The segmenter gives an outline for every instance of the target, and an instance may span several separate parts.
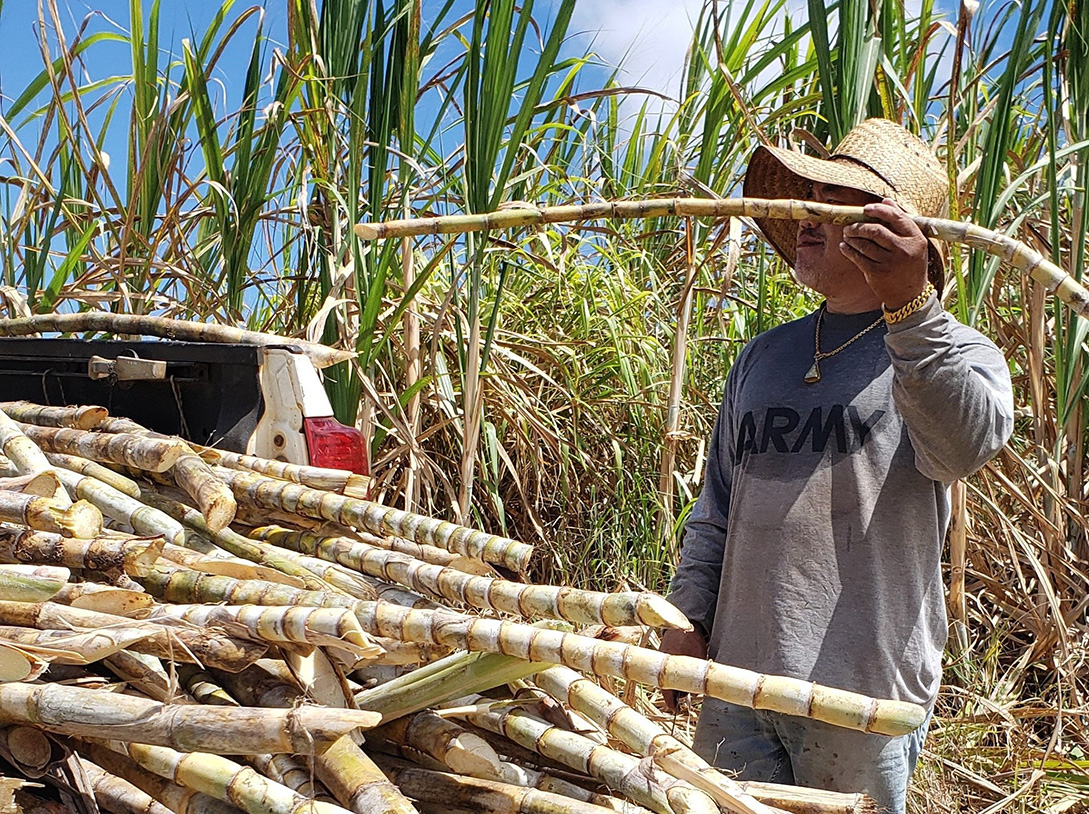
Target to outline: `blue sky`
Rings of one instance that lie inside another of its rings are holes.
[[[581,51],[588,43],[608,66],[625,65],[624,79],[661,92],[674,93],[700,0],[579,0],[572,24],[571,51]],[[38,26],[38,0],[1,0],[0,5],[0,41],[5,45],[0,61],[0,91],[10,103],[41,70],[43,65],[36,38]],[[111,30],[124,33],[129,17],[129,0],[59,0],[66,34],[69,38],[86,21],[90,31]],[[168,2],[160,10],[160,36],[165,48],[171,43],[176,54],[181,40],[193,31],[202,31],[222,3],[218,0],[191,0]],[[96,79],[128,70],[128,52],[123,44],[97,47],[87,62]],[[285,2],[265,2],[265,31],[279,41],[286,26]],[[238,53],[225,60],[219,77],[229,88],[244,66],[249,53]],[[253,4],[253,0],[238,0],[233,8],[235,14]],[[423,0],[425,18],[429,7],[438,8],[441,0]],[[544,12],[553,0],[538,0],[538,8]],[[458,0],[468,9],[471,0]]]
[[[592,47],[602,62],[600,67],[583,70],[584,87],[601,86],[617,65],[626,65],[622,80],[675,96],[687,47],[702,0],[579,0],[570,28],[569,53],[579,56]],[[0,111],[6,113],[28,85],[42,72],[44,63],[39,44],[39,0],[0,0],[0,95]],[[57,0],[65,41],[70,44],[77,33],[109,32],[122,36],[128,35],[130,0]],[[181,41],[207,29],[224,0],[165,0],[160,7],[160,48],[176,59],[181,54]],[[218,113],[236,109],[253,40],[237,36],[218,63],[210,84]],[[125,42],[97,42],[84,54],[81,84],[131,73],[131,52]],[[286,3],[282,0],[264,0],[263,30],[271,42],[264,59],[271,60],[271,49],[286,40]],[[126,114],[119,111],[103,146],[116,176],[128,156]],[[20,138],[28,147],[35,141],[40,118],[19,129]],[[536,0],[535,15],[547,21],[557,0]],[[443,0],[423,0],[424,25],[443,4]],[[60,50],[47,9],[44,22],[54,57]],[[235,0],[229,18],[236,17],[258,0]],[[473,7],[473,0],[459,0],[447,22]],[[91,114],[92,123],[100,123],[107,109],[103,105]],[[27,110],[10,122],[17,127],[27,120]],[[247,21],[245,31],[257,33],[256,20]],[[124,108],[130,95],[125,89],[117,102]],[[433,71],[446,60],[438,55],[430,67]],[[143,0],[145,15],[149,12],[153,0]],[[428,115],[426,99],[419,115]]]
[[[579,0],[572,21],[570,47],[573,54],[590,46],[606,66],[621,66],[621,80],[674,96],[694,22],[705,0]],[[5,46],[0,61],[0,91],[10,102],[41,69],[42,61],[35,35],[38,24],[38,0],[0,0],[0,42]],[[161,42],[177,54],[181,39],[205,28],[223,0],[165,0],[160,11]],[[86,20],[90,30],[112,30],[123,33],[129,19],[129,0],[58,0],[68,37]],[[122,43],[95,48],[88,64],[96,79],[128,70],[128,52]],[[286,4],[280,0],[264,1],[266,31],[274,40],[282,40],[286,22]],[[236,54],[229,54],[223,63],[218,79],[229,89],[241,75],[249,55],[241,45]],[[788,0],[787,6],[795,16],[805,14],[805,0]],[[938,0],[937,7],[946,10],[949,20],[955,20],[953,0]],[[444,0],[423,0],[424,16],[441,5]],[[255,4],[257,0],[236,0],[233,14]],[[537,0],[538,13],[545,13],[554,0]],[[458,0],[458,5],[471,9],[473,0]],[[918,6],[919,0],[906,0],[909,9]],[[145,12],[152,2],[145,0]]]
[[[578,0],[570,28],[569,53],[579,56],[591,48],[600,61],[600,67],[584,71],[583,87],[600,86],[615,67],[620,67],[620,81],[625,85],[638,86],[671,96],[677,95],[680,74],[695,21],[705,0]],[[0,42],[5,47],[0,57],[0,110],[6,111],[32,79],[42,71],[43,63],[37,38],[39,0],[0,0]],[[204,31],[224,0],[164,0],[160,10],[160,45],[177,58],[182,39]],[[130,0],[58,0],[65,36],[70,41],[83,24],[90,31],[109,31],[125,36],[129,18]],[[237,103],[252,41],[238,36],[218,64],[211,81],[219,112],[234,109]],[[126,43],[96,43],[85,56],[88,77],[80,77],[83,82],[127,74],[131,69],[131,57]],[[264,0],[264,30],[274,46],[284,42],[286,27],[286,3],[282,0]],[[114,161],[124,159],[124,128],[116,126],[105,146]],[[442,5],[445,0],[423,0],[424,23]],[[557,0],[536,0],[536,14],[546,19]],[[805,0],[786,0],[793,16],[806,14]],[[459,0],[449,20],[472,8],[474,0]],[[233,19],[256,0],[236,0],[230,14]],[[938,7],[952,8],[952,0],[938,0]],[[246,30],[256,32],[255,21],[249,21]],[[919,0],[905,0],[910,8],[918,6]],[[151,6],[151,0],[144,0],[145,14]],[[34,137],[22,131],[23,141]],[[635,104],[641,104],[646,97],[636,97]],[[46,28],[52,29],[52,22],[46,17]],[[442,61],[441,57],[431,66],[432,70]],[[56,54],[55,36],[50,37]],[[15,118],[17,125],[26,115]]]

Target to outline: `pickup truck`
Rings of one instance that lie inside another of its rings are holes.
[[[314,364],[285,338],[283,346],[151,340],[143,341],[0,337],[0,401],[26,400],[43,405],[101,405],[115,415],[127,417],[154,431],[177,436],[202,445],[284,461],[368,474],[368,455],[362,432],[337,422]]]

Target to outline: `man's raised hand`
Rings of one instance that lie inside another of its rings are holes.
[[[864,274],[870,287],[881,300],[887,310],[897,310],[918,296],[926,286],[929,244],[916,223],[901,206],[891,199],[887,198],[879,203],[866,204],[864,213],[878,222],[851,224],[843,228],[843,241],[839,248]]]

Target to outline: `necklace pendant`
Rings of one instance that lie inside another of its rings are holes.
[[[811,367],[804,376],[804,381],[807,383],[815,383],[821,380],[821,374],[819,368],[819,362],[815,359]]]

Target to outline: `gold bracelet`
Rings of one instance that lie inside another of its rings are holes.
[[[937,294],[934,285],[928,282],[924,289],[918,296],[902,307],[894,311],[889,311],[883,307],[885,321],[889,324],[895,324],[902,321],[922,308],[929,300],[931,296]]]

